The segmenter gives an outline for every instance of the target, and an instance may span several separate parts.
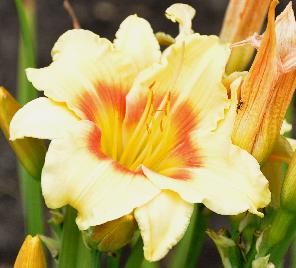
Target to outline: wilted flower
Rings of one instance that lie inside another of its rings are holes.
[[[270,4],[270,0],[244,0],[246,1],[230,0],[229,4],[226,12],[222,29],[220,36],[223,41],[232,42],[230,43],[238,42],[247,38],[255,32],[259,33],[263,24],[268,8]],[[240,46],[232,49],[231,55],[226,68],[228,74],[234,71],[242,71],[246,69],[251,59],[255,49],[250,46]]]
[[[268,17],[268,24],[261,43],[260,47],[250,71],[244,80],[240,90],[241,100],[240,99],[241,106],[236,117],[232,139],[235,144],[251,153],[260,162],[265,161],[270,154],[279,135],[285,114],[289,105],[296,86],[295,54],[296,50],[296,25],[291,2],[286,8],[277,18],[275,23],[274,15],[275,7],[278,1],[273,1],[271,5]]]
[[[14,268],[47,268],[45,256],[43,250],[41,242],[38,236],[34,236],[28,235],[25,240],[19,252],[14,265]]]
[[[48,207],[57,208],[69,204],[78,211],[77,224],[80,229],[85,230],[92,226],[100,225],[128,214],[133,213],[139,226],[144,243],[145,257],[151,261],[159,260],[181,239],[187,227],[195,203],[201,202],[214,211],[221,214],[235,214],[248,210],[253,213],[262,215],[257,209],[266,206],[270,200],[269,184],[260,171],[258,163],[250,154],[231,143],[231,132],[237,104],[235,97],[230,101],[227,96],[227,91],[221,81],[230,52],[229,46],[216,37],[193,34],[188,21],[192,19],[192,8],[186,5],[178,5],[168,9],[167,14],[173,21],[184,22],[175,43],[165,50],[162,55],[149,23],[136,16],[129,16],[121,25],[113,44],[89,31],[81,30],[68,31],[59,38],[52,51],[53,62],[50,66],[40,69],[27,69],[29,79],[38,90],[43,90],[47,97],[39,98],[29,103],[17,113],[11,124],[11,138],[16,139],[29,136],[52,140],[46,158],[42,176],[42,190]],[[231,86],[234,92],[240,81],[236,80]]]

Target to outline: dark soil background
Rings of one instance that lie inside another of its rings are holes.
[[[150,22],[155,31],[163,31],[173,34],[177,33],[177,26],[169,21],[164,16],[165,9],[177,1],[161,0],[144,0],[140,1],[132,0],[73,0],[72,3],[83,28],[91,30],[101,35],[112,39],[121,21],[130,14],[136,13]],[[23,216],[21,206],[21,199],[19,191],[15,157],[1,134],[0,135],[0,268],[11,267],[24,236]],[[19,31],[17,16],[13,0],[0,0],[0,84],[15,94],[17,62],[17,50]],[[45,66],[51,62],[50,51],[54,43],[61,34],[71,28],[71,22],[63,7],[62,0],[36,0],[38,15],[38,66]],[[198,11],[193,25],[196,32],[209,34],[219,34],[228,0],[195,0],[193,1],[182,1],[193,6]],[[219,257],[211,241],[208,238],[199,262],[199,267],[221,267]],[[217,216],[211,221],[210,227],[217,228],[227,225],[224,218]],[[281,10],[289,1],[283,0],[277,10]]]

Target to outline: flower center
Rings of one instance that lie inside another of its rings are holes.
[[[143,114],[138,124],[137,124],[132,132],[120,158],[119,163],[130,170],[134,171],[138,169],[141,164],[150,167],[160,160],[169,149],[168,141],[169,141],[168,135],[170,128],[170,121],[168,116],[171,102],[171,94],[169,93],[165,96],[158,107],[154,104],[155,99],[153,90],[149,87],[147,102]]]
[[[187,103],[175,105],[176,96],[172,96],[171,92],[168,91],[164,96],[156,96],[152,85],[148,88],[147,95],[143,96],[143,100],[133,103],[134,107],[129,107],[130,111],[126,111],[125,102],[121,101],[116,103],[110,101],[104,105],[98,106],[99,102],[88,103],[87,109],[90,111],[90,107],[96,107],[96,110],[88,113],[92,115],[88,119],[96,123],[101,131],[101,138],[100,147],[102,152],[113,159],[121,166],[131,171],[136,172],[141,171],[141,164],[154,171],[164,175],[176,178],[184,178],[184,172],[180,170],[185,167],[195,167],[201,165],[201,160],[198,154],[198,149],[191,137],[191,133],[197,126],[196,117],[191,106]],[[118,107],[118,103],[124,103],[124,107]]]

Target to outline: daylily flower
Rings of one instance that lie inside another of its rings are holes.
[[[227,91],[221,81],[230,52],[229,45],[222,42],[215,36],[204,36],[192,33],[186,16],[192,16],[192,8],[186,5],[177,5],[167,11],[168,17],[177,22],[187,21],[173,45],[167,48],[161,55],[158,44],[148,22],[134,15],[124,20],[113,43],[86,30],[71,30],[61,36],[52,50],[53,63],[43,69],[27,69],[28,78],[38,90],[44,91],[45,96],[28,103],[15,116],[10,127],[12,140],[28,136],[51,140],[42,174],[42,190],[47,206],[51,208],[58,208],[69,204],[79,212],[76,221],[79,229],[84,230],[133,213],[141,231],[146,259],[153,261],[160,260],[180,240],[188,226],[194,203],[202,203],[215,212],[222,214],[237,214],[247,210],[258,215],[263,215],[257,210],[270,203],[270,194],[267,181],[261,172],[258,163],[250,154],[231,143],[231,134],[237,104],[235,98],[228,100]],[[237,79],[231,86],[234,92],[240,83]]]
[[[37,236],[32,237],[31,235],[28,235],[25,240],[19,252],[14,265],[14,268],[46,268],[47,266],[46,261],[41,242],[39,237]]]
[[[236,117],[232,140],[237,145],[251,153],[260,162],[265,161],[269,156],[280,133],[280,130],[287,110],[296,87],[296,24],[291,2],[286,8],[275,20],[275,7],[278,1],[273,1],[269,11],[267,28],[263,36],[260,47],[253,64],[240,89],[241,94],[241,106]]]

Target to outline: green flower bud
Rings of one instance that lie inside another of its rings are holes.
[[[291,212],[296,212],[296,152],[294,152],[291,162],[290,162],[288,170],[282,186],[281,197],[281,206],[285,209]]]

